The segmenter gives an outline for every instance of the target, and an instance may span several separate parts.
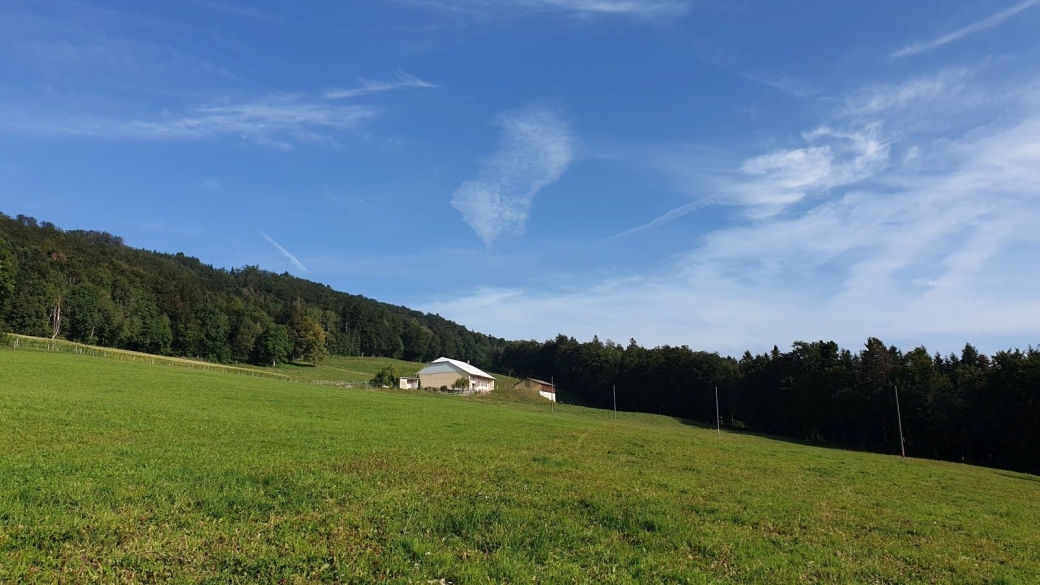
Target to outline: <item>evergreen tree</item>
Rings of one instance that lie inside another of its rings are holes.
[[[66,307],[67,335],[70,340],[88,343],[96,343],[99,330],[104,327],[104,316],[102,301],[103,292],[98,286],[88,283],[74,286],[69,292],[66,299]]]
[[[196,352],[199,357],[220,362],[231,362],[231,347],[229,338],[231,331],[229,319],[225,313],[211,304],[204,304],[195,311],[195,320],[198,324],[199,334],[196,345]]]
[[[285,362],[289,360],[293,349],[286,326],[269,322],[262,333],[257,337],[251,358],[255,363],[266,364],[276,367],[279,362]]]
[[[0,232],[0,326],[4,323],[9,311],[10,305],[14,297],[15,285],[17,281],[18,269],[15,251],[13,246],[2,232]]]
[[[302,302],[297,298],[292,309],[288,326],[289,332],[289,337],[293,347],[292,352],[294,360],[301,360],[308,361],[316,366],[326,357],[326,335],[324,330],[318,322],[305,312]]]

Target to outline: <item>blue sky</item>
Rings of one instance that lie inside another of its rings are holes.
[[[804,339],[833,339],[856,348],[871,334],[893,344],[950,352],[971,341],[988,351],[1040,342],[1040,0],[847,3],[683,0],[380,0],[368,2],[50,2],[9,0],[0,5],[0,211],[47,219],[66,229],[99,229],[122,235],[134,246],[193,255],[218,266],[261,265],[397,304],[429,310],[498,337],[546,339],[558,333],[740,353]]]

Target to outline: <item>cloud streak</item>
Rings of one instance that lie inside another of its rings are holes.
[[[1027,9],[1040,5],[1040,0],[1024,0],[1006,9],[996,13],[989,17],[958,29],[930,41],[913,43],[891,54],[892,59],[898,59],[934,50],[948,44],[952,43],[977,32],[998,26],[1010,18]]]
[[[524,110],[503,113],[496,119],[501,131],[499,150],[483,164],[479,179],[465,182],[453,193],[452,204],[487,246],[504,236],[523,232],[532,201],[541,189],[559,179],[571,163],[575,155],[575,140],[567,124],[548,109],[529,108]]]
[[[799,98],[805,98],[820,94],[820,89],[806,80],[782,73],[766,71],[756,68],[741,65],[739,59],[733,55],[710,44],[702,41],[692,50],[692,54],[704,62],[717,67],[746,80],[763,85],[785,94]]]
[[[807,81],[794,77],[782,74],[766,72],[755,70],[741,70],[722,66],[740,77],[766,86],[794,97],[803,98],[810,97],[819,94],[820,90]]]
[[[914,77],[899,83],[868,85],[838,101],[844,103],[831,115],[829,124],[803,133],[801,138],[807,143],[803,148],[780,149],[746,159],[733,171],[716,174],[705,181],[711,188],[686,188],[689,179],[686,169],[693,166],[690,160],[682,159],[663,165],[665,171],[674,175],[680,190],[695,196],[707,191],[711,193],[667,212],[646,223],[603,239],[601,244],[647,232],[710,205],[721,204],[743,207],[747,215],[758,219],[779,213],[811,196],[824,195],[834,189],[849,186],[870,178],[890,165],[891,145],[916,127],[929,127],[929,119],[935,119],[934,127],[948,127],[951,116],[965,109],[975,109],[988,101],[983,92],[969,86],[974,73],[964,69],[948,69],[933,75]],[[910,162],[920,155],[920,147],[913,146],[903,152],[904,162]],[[889,120],[899,131],[885,132],[883,120]]]
[[[898,84],[877,85],[864,88],[846,99],[844,108],[840,115],[847,117],[869,117],[888,112],[901,111],[912,106],[930,105],[944,96],[948,97],[962,90],[971,72],[963,69],[951,69],[936,75],[913,78]]]
[[[649,231],[703,208],[718,202],[727,196],[728,192],[724,191],[720,191],[678,207],[642,225],[627,230],[604,239],[600,243],[607,243],[644,232]]]
[[[152,140],[181,140],[236,136],[264,145],[287,149],[295,143],[328,140],[330,133],[353,129],[363,122],[377,116],[377,110],[363,106],[337,106],[306,100],[298,96],[279,96],[258,101],[220,104],[198,107],[178,114],[168,113],[149,119],[85,119],[29,125],[15,124],[17,129],[35,132],[95,137]]]
[[[378,93],[403,89],[426,88],[436,88],[440,86],[422,80],[416,76],[403,72],[398,72],[395,81],[375,81],[362,79],[360,87],[349,89],[339,89],[326,92],[323,96],[328,99],[348,99]]]
[[[296,268],[304,273],[308,273],[308,269],[292,254],[283,247],[280,244],[267,234],[261,231],[260,233],[264,239],[274,247],[278,252],[292,263]]]
[[[483,330],[514,338],[548,338],[562,331],[587,339],[595,335],[622,341],[634,337],[645,344],[687,344],[737,355],[747,348],[761,350],[794,340],[831,339],[852,347],[875,335],[891,343],[950,351],[969,339],[989,351],[1033,343],[1040,326],[1039,274],[1020,268],[1040,251],[1040,119],[1034,107],[1040,90],[1004,89],[1005,99],[986,110],[986,119],[940,136],[913,134],[903,122],[921,116],[912,100],[893,102],[872,122],[837,131],[833,123],[805,132],[803,149],[781,149],[744,159],[730,188],[735,195],[725,201],[750,211],[736,222],[708,230],[692,248],[644,272],[611,278],[583,287],[555,290],[540,287],[486,288],[422,307]],[[958,118],[941,109],[932,125]],[[762,206],[773,210],[779,203],[785,213],[755,213]],[[812,193],[815,197],[794,197],[801,205],[790,205],[791,193]],[[929,100],[932,92],[922,92],[914,99]]]
[[[537,13],[557,13],[581,16],[627,16],[648,19],[683,15],[691,9],[688,2],[677,0],[396,0],[397,2],[426,8],[459,13],[470,13],[484,16],[509,14],[518,15]]]
[[[888,163],[889,145],[880,135],[880,124],[869,123],[842,130],[822,126],[803,134],[802,139],[808,144],[802,148],[780,149],[746,159],[737,170],[713,178],[711,182],[723,186],[710,194],[671,210],[646,223],[604,239],[599,243],[606,243],[652,230],[710,205],[723,204],[741,207],[748,218],[761,219],[778,214],[809,197],[823,195],[835,188],[854,184],[871,176]]]

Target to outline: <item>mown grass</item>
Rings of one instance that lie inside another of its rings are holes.
[[[499,582],[1040,583],[1040,478],[988,469],[811,447],[746,435],[722,434],[658,416],[608,412],[559,406],[552,415],[541,404],[507,397],[462,398],[421,392],[349,390],[66,354],[0,350],[0,582],[416,582]]]
[[[363,357],[329,356],[316,367],[308,363],[285,363],[273,368],[253,365],[243,365],[237,366],[261,372],[269,372],[290,377],[294,380],[325,383],[339,383],[352,386],[365,386],[379,371],[388,366],[392,366],[400,377],[411,377],[428,364],[381,357]],[[496,382],[496,388],[505,391],[499,395],[508,395],[511,399],[522,394],[537,395],[532,392],[526,393],[514,392],[513,387],[519,380],[502,374],[492,373]]]
[[[308,363],[285,363],[273,368],[269,367],[249,365],[238,365],[242,368],[288,376],[294,380],[325,383],[339,383],[352,386],[365,386],[379,371],[388,366],[392,366],[400,377],[411,377],[428,364],[388,358],[374,357],[329,356],[316,367]],[[503,391],[493,396],[492,402],[504,396],[510,401],[517,399],[537,398],[537,393],[514,391],[513,386],[520,380],[503,374],[491,373],[495,377],[496,389]],[[539,399],[538,403],[544,403],[546,399]]]
[[[157,365],[219,371],[241,375],[250,375],[301,382],[308,382],[344,386],[367,386],[370,380],[385,367],[392,366],[400,376],[413,376],[427,364],[382,357],[361,357],[329,356],[316,366],[310,363],[280,363],[275,367],[242,363],[222,364],[189,358],[162,356],[127,350],[97,346],[63,340],[4,333],[0,333],[0,348],[52,351]],[[494,375],[500,386],[508,391],[520,380],[499,374]],[[516,393],[506,392],[512,396]]]
[[[316,367],[308,363],[283,363],[274,368],[269,367],[245,365],[241,366],[263,372],[272,372],[307,381],[324,381],[341,382],[358,385],[364,385],[386,366],[393,366],[399,376],[413,376],[426,364],[388,358],[372,357],[355,357],[329,356]]]
[[[7,333],[0,333],[0,348],[47,351],[85,355],[109,359],[165,366],[219,371],[241,375],[259,376],[285,380],[292,379],[287,375],[276,372],[276,368],[259,368],[246,364],[229,365],[187,358],[157,355],[129,350],[112,348],[68,341],[63,339],[54,339]]]

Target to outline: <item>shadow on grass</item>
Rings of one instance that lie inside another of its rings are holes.
[[[817,440],[796,438],[788,436],[778,435],[725,426],[721,430],[725,433],[757,437],[802,446],[815,447],[843,451],[865,453],[873,453],[883,455],[899,455],[897,444],[892,446],[892,452],[873,450],[852,445],[829,443]],[[714,421],[704,423],[678,417],[670,417],[684,425],[709,430],[716,430],[716,425]]]
[[[729,427],[722,427],[723,433],[751,436],[803,446],[829,449],[848,452],[867,453],[899,457],[898,445],[892,445],[892,452],[879,451],[852,445],[828,443],[809,439],[800,439],[787,436],[776,435]],[[989,469],[999,475],[1020,480],[1040,483],[1040,476],[1032,475],[1026,472],[1020,472],[987,466],[983,464],[922,456],[914,453],[911,444],[907,443],[907,458],[969,466],[981,469]],[[713,421],[704,423],[678,417],[670,417],[674,420],[684,425],[707,430],[715,430],[716,426]]]
[[[1029,475],[1024,473],[1021,473],[999,470],[995,471],[999,475],[1010,478],[1030,482],[1040,483],[1040,476]]]
[[[557,388],[557,404],[577,406],[592,408],[599,408],[591,402],[583,399],[580,395],[563,389]]]

